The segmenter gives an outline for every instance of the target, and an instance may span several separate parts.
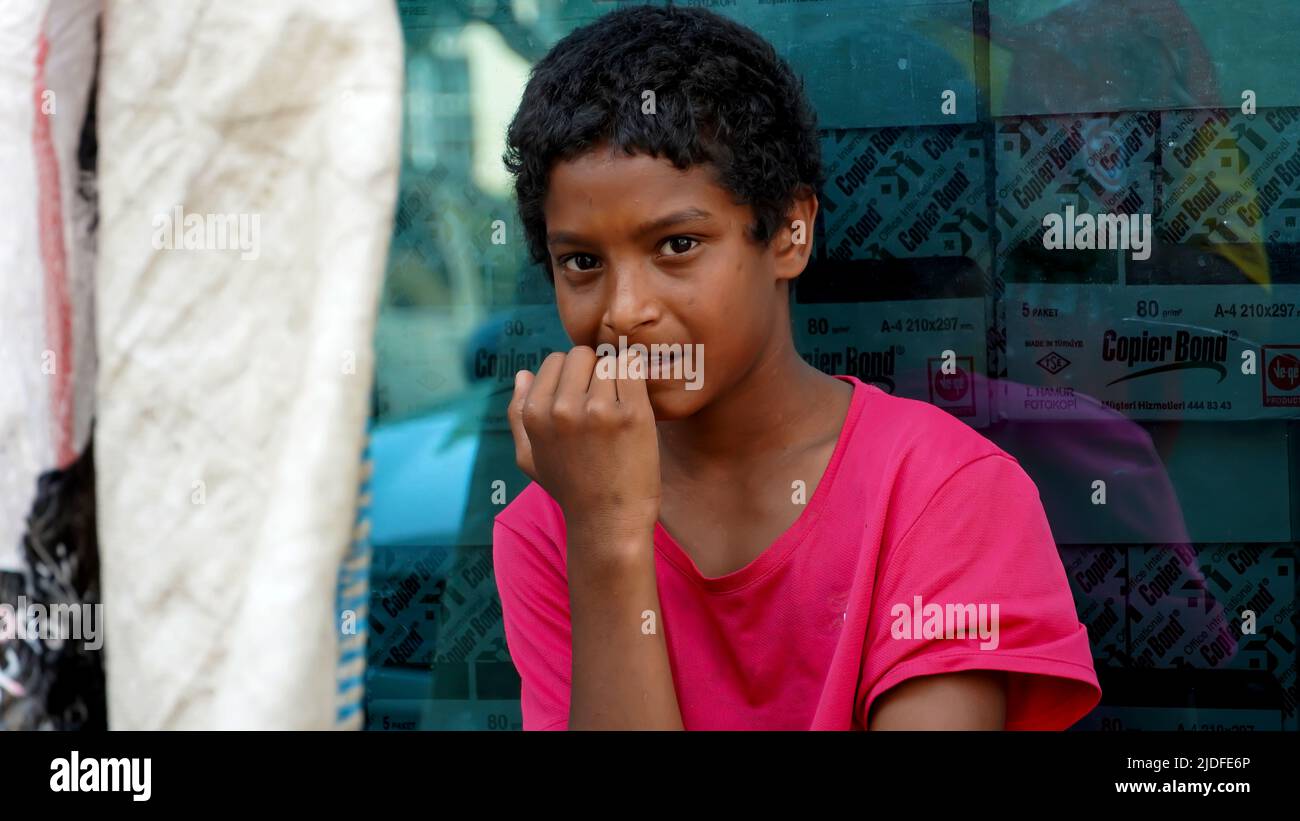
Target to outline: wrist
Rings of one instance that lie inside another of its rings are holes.
[[[633,542],[652,537],[659,513],[658,498],[650,502],[561,506],[567,531],[618,544]]]
[[[653,552],[654,522],[648,524],[586,520],[578,520],[569,525],[566,521],[566,534],[568,563],[608,573],[620,574],[642,572],[648,563],[653,568]]]

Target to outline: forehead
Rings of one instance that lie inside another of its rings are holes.
[[[732,196],[717,183],[715,169],[709,164],[696,164],[684,170],[676,168],[669,160],[640,153],[628,155],[621,150],[601,146],[579,156],[556,163],[552,170],[544,206],[548,223],[585,218],[592,212],[635,211],[639,213],[664,210],[680,204],[690,204],[713,210],[722,210],[732,205]]]

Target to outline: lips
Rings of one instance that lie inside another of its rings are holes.
[[[645,365],[647,371],[646,376],[656,380],[673,379],[673,368],[680,366],[683,361],[683,350],[688,343],[655,342],[647,341],[627,342],[624,336],[622,345],[628,352],[638,345],[642,346],[648,356]],[[618,344],[612,343],[602,343],[617,348]],[[678,350],[671,350],[675,346]]]
[[[651,363],[658,366],[660,368],[669,367],[680,358],[680,352],[668,352],[661,355],[651,357]]]

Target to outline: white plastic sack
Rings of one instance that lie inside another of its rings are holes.
[[[40,473],[67,466],[84,447],[89,434],[94,395],[93,302],[93,201],[79,196],[78,149],[93,79],[96,17],[100,0],[5,0],[0,6],[0,189],[0,258],[5,266],[0,276],[0,418],[0,571],[21,569],[19,548]]]
[[[342,561],[353,534],[372,371],[372,337],[394,206],[399,162],[403,40],[392,0],[280,0],[264,4],[110,0],[107,5],[99,104],[101,232],[97,327],[100,361],[96,461],[111,728],[328,728],[334,726],[340,632],[334,611]]]

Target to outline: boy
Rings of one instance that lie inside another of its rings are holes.
[[[1035,486],[1013,458],[941,409],[888,394],[851,376],[825,375],[803,362],[792,344],[788,289],[807,264],[822,177],[814,115],[792,70],[753,31],[702,9],[645,6],[615,11],[567,36],[535,67],[509,133],[507,155],[532,259],[546,267],[573,350],[550,355],[535,373],[520,371],[509,411],[519,467],[535,481],[495,518],[494,557],[508,647],[521,676],[524,729],[758,729],[1067,728],[1100,700],[1090,652]],[[690,385],[680,367],[686,356],[637,357],[626,349],[670,344],[703,351],[704,377]]]

